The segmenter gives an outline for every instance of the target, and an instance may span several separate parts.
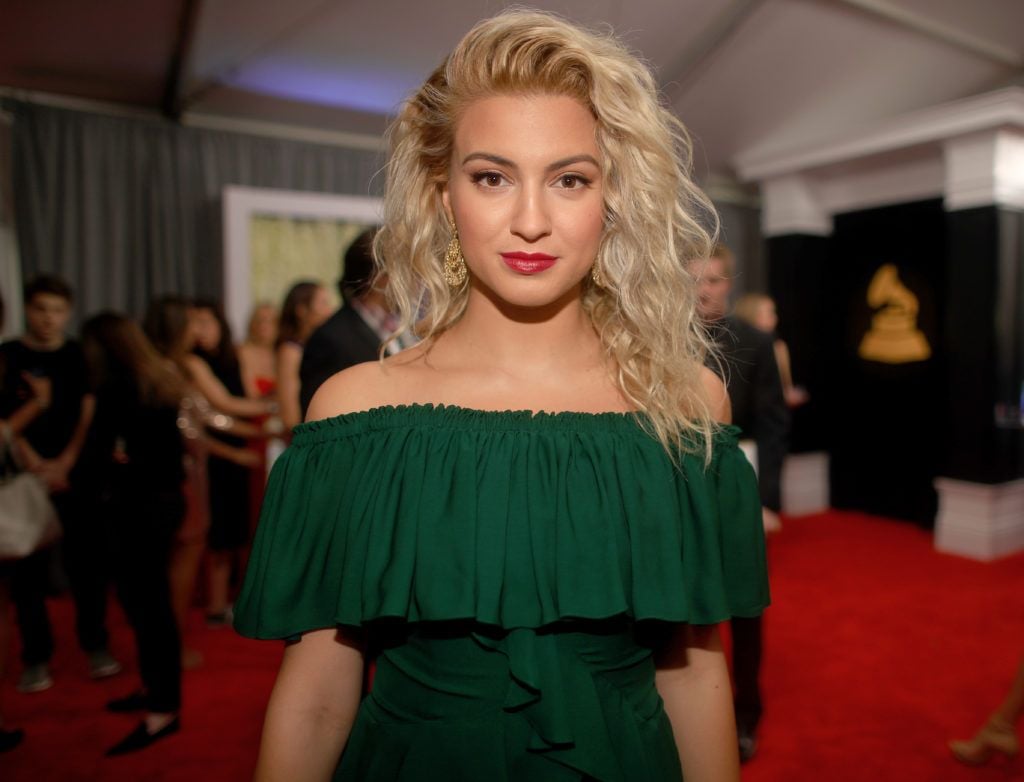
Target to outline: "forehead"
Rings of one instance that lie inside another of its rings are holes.
[[[57,294],[56,293],[36,293],[28,302],[28,306],[39,308],[53,309],[68,308],[70,303],[63,297]]]
[[[726,279],[726,269],[725,262],[720,258],[712,257],[698,263],[694,271],[699,278],[705,281],[720,281]]]
[[[545,163],[572,155],[589,154],[599,159],[599,151],[596,139],[596,122],[590,110],[576,99],[567,96],[543,95],[491,96],[474,100],[462,112],[455,129],[455,148],[456,164],[463,156],[477,152],[495,154],[522,165],[536,161]]]

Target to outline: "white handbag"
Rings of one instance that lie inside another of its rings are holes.
[[[44,484],[36,475],[21,469],[18,463],[9,427],[4,425],[0,434],[0,442],[3,476],[0,480],[0,559],[21,559],[56,541],[62,532],[58,517]]]

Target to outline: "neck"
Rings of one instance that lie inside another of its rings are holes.
[[[41,340],[27,333],[22,336],[21,341],[30,349],[42,351],[51,351],[59,349],[66,342],[66,337],[62,334],[50,340]]]
[[[601,347],[591,322],[583,309],[579,290],[573,290],[561,299],[541,307],[520,307],[498,300],[486,292],[473,288],[470,292],[464,316],[445,335],[446,340],[477,367],[515,370],[516,374],[528,373],[532,370],[543,373],[592,360]]]

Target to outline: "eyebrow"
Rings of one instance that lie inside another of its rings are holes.
[[[578,163],[590,163],[600,170],[600,165],[594,157],[588,154],[581,154],[564,158],[553,162],[547,166],[545,170],[549,172],[558,169],[563,168]],[[498,155],[482,152],[475,152],[466,156],[463,161],[463,165],[473,160],[484,160],[510,168],[518,169],[518,167],[513,161]]]

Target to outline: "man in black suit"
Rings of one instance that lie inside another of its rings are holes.
[[[353,365],[377,359],[383,341],[391,330],[390,314],[386,309],[383,295],[373,287],[375,269],[372,254],[372,242],[377,228],[371,228],[359,236],[346,251],[342,275],[338,285],[342,300],[342,306],[310,336],[304,348],[300,369],[300,402],[303,418],[314,394],[321,384],[334,374]]]
[[[781,471],[786,452],[789,418],[771,336],[728,314],[735,259],[727,246],[718,243],[710,258],[694,270],[698,275],[699,313],[720,352],[722,366],[711,368],[722,371],[732,404],[733,422],[743,430],[743,435],[756,441],[759,488],[766,530],[776,528],[781,504]],[[759,677],[762,642],[761,617],[731,619],[736,716],[741,760],[745,762],[756,753],[756,731],[762,711]]]

